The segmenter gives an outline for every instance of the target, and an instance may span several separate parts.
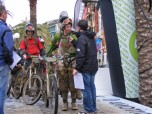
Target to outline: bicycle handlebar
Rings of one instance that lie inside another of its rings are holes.
[[[39,58],[39,55],[38,56],[37,55],[32,55],[28,53],[27,50],[22,50],[22,54],[24,58],[26,58],[25,56],[28,56],[32,58]],[[24,55],[26,55],[24,56]]]
[[[59,60],[64,60],[74,57],[72,56],[71,55],[66,53],[67,54],[62,55],[64,56],[60,55],[55,55],[51,57],[43,56],[45,57],[40,57],[40,60],[43,60],[47,62],[57,62]],[[75,59],[75,58],[71,60],[72,61],[76,60]]]

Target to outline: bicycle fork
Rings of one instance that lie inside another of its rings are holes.
[[[30,71],[29,80],[29,90],[31,87],[31,83],[32,75],[32,71],[30,67]]]
[[[32,68],[30,68],[30,72],[29,79],[29,90],[31,88],[32,84],[31,85],[32,81],[31,83],[32,79]],[[36,68],[34,68],[34,74],[36,74]]]

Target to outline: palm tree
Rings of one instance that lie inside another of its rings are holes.
[[[140,101],[141,103],[150,107],[152,107],[152,31],[151,31],[152,29],[150,24],[152,24],[152,11],[150,12],[148,12],[149,9],[148,0],[134,0],[135,8],[136,19],[137,35],[137,44],[139,56],[139,74],[140,88],[139,86]]]
[[[44,39],[45,45],[46,48],[47,46],[46,50],[48,48],[51,43],[51,36],[49,32],[49,26],[46,24],[38,24],[37,27],[37,32],[38,36],[40,36]]]
[[[45,47],[48,47],[50,45],[51,41],[51,37],[49,32],[48,25],[46,24],[38,24],[37,27],[37,34],[43,38],[45,43]],[[25,29],[26,21],[23,22],[17,25],[12,28],[14,34],[15,33],[19,33],[20,34],[20,38],[19,39],[15,39],[14,43],[15,41],[15,47],[18,48],[19,48],[20,42],[23,38],[24,39],[25,34],[26,36],[25,32]]]
[[[34,26],[35,30],[35,34],[37,37],[37,0],[29,0],[30,12],[30,21]]]

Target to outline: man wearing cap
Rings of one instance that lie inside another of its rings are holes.
[[[6,23],[7,15],[7,9],[6,11],[5,6],[1,5],[0,6],[0,114],[4,114],[4,102],[6,93],[7,85],[9,77],[9,65],[11,65],[12,64],[14,60],[13,59],[13,45],[14,47],[13,37],[12,33],[10,29],[7,25]]]
[[[59,22],[60,32],[55,34],[54,38],[50,47],[50,49],[47,54],[49,56],[51,56],[53,51],[55,50],[58,52],[56,52],[58,56],[63,56],[67,55],[73,57],[71,58],[75,58],[75,55],[76,51],[72,42],[77,40],[77,37],[73,34],[71,28],[72,30],[72,21],[67,15],[62,15],[62,13],[66,14],[64,13],[66,12],[61,12],[59,19]],[[77,92],[77,91],[74,86],[74,81],[72,76],[72,72],[75,64],[75,61],[70,62],[69,64],[63,60],[59,60],[58,67],[57,75],[59,80],[59,90],[61,91],[61,95],[63,100],[63,105],[62,109],[63,111],[67,111],[68,109],[68,93],[70,90],[71,96],[71,104],[72,110],[76,110],[78,109],[76,104]]]

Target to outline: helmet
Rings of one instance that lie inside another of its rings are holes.
[[[41,38],[39,38],[40,42],[44,42],[45,41]]]
[[[28,25],[27,23],[25,30],[27,34],[27,31],[32,31],[34,35],[34,31],[35,29],[33,25],[34,24],[29,23]]]
[[[67,11],[62,11],[60,14],[59,18],[59,22],[62,23],[63,21],[64,20],[68,18],[68,14]]]
[[[59,18],[59,22],[62,23],[65,19],[69,18],[66,16],[62,16],[64,17]]]
[[[72,27],[72,19],[68,18],[66,18],[66,20],[65,18],[61,24],[61,27],[60,27],[63,32],[64,27],[69,24],[71,24]]]
[[[13,36],[13,40],[19,38],[20,38],[20,34],[19,33],[15,33]]]
[[[59,20],[59,27],[63,32],[64,27],[69,24],[73,25],[72,24],[72,19],[69,18],[68,15],[67,11],[63,11],[60,13]]]

